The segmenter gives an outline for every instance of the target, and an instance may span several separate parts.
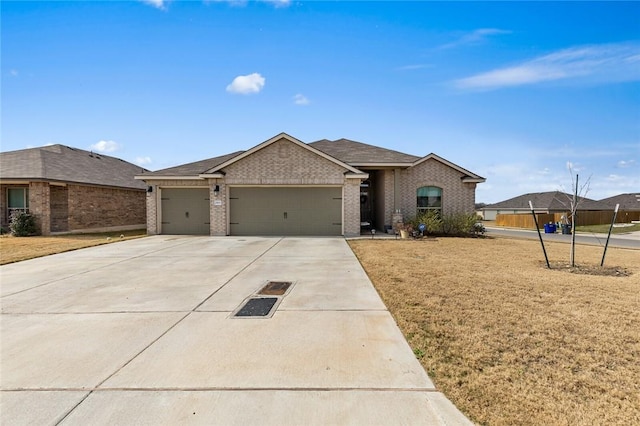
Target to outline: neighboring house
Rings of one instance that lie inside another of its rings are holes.
[[[134,175],[147,171],[140,167],[117,158],[56,144],[43,147],[0,153],[0,223],[6,230],[12,210],[28,211],[35,216],[38,227],[43,235],[60,232],[78,232],[108,230],[143,229],[146,221],[145,184],[134,179]]]
[[[152,234],[258,235],[359,235],[362,228],[374,228],[383,231],[392,225],[394,218],[415,216],[420,210],[437,210],[445,214],[460,212],[472,213],[474,209],[476,184],[486,180],[434,154],[419,157],[344,139],[333,141],[323,140],[306,144],[284,132],[248,150],[153,172],[145,172],[135,177],[147,183],[147,233]]]
[[[551,191],[553,192],[531,193],[522,195],[503,201],[485,206],[481,209],[482,211],[484,220],[495,220],[498,214],[531,214],[529,203],[531,200],[535,213],[565,213],[569,211],[572,195],[558,191]],[[606,203],[582,197],[579,197],[578,211],[603,211],[610,210]]]
[[[600,202],[607,204],[612,211],[618,203],[619,205],[619,210],[628,211],[640,211],[640,193],[626,193],[607,198],[600,200]]]

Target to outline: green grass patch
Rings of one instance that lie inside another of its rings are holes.
[[[609,232],[610,224],[600,225],[576,226],[576,232],[595,233],[601,233],[605,234]],[[633,224],[630,226],[614,226],[612,230],[612,234],[621,234],[633,232],[640,231],[640,224]]]

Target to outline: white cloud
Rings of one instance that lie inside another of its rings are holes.
[[[161,10],[165,10],[167,9],[168,1],[166,0],[138,0],[143,3],[147,4]]]
[[[146,156],[144,157],[136,157],[134,162],[139,165],[142,166],[152,163],[152,161],[150,157]]]
[[[573,47],[557,51],[525,62],[521,64],[497,69],[454,81],[455,86],[461,89],[473,89],[488,90],[554,81],[565,80],[573,82],[608,83],[613,82],[640,80],[640,67],[638,63],[640,56],[640,43],[615,43],[609,44],[582,46]]]
[[[296,105],[308,105],[310,102],[304,95],[300,94],[296,94],[293,98]]]
[[[427,68],[431,68],[434,66],[430,64],[413,64],[411,65],[407,65],[398,67],[394,70],[401,71],[406,71],[420,69]]]
[[[9,72],[9,74],[13,77],[17,77],[19,74],[18,70],[12,69]]]
[[[231,6],[242,7],[246,6],[249,0],[204,0],[205,3],[226,3]],[[257,0],[258,2],[267,3],[272,5],[277,8],[287,7],[291,4],[291,0]]]
[[[582,165],[569,161],[567,161],[566,164],[566,168],[570,173],[573,172],[579,172],[583,170],[584,169]]]
[[[617,163],[617,167],[620,168],[627,168],[632,166],[635,165],[636,161],[635,160],[631,160],[625,161],[626,160],[621,160]]]
[[[506,34],[510,34],[512,31],[493,28],[482,28],[463,35],[456,40],[450,43],[445,44],[439,47],[441,49],[448,49],[466,45],[475,45],[484,42],[489,36]]]
[[[289,0],[262,0],[263,2],[271,4],[275,7],[277,8],[284,7],[288,7],[291,3],[291,1]]]
[[[263,88],[265,84],[265,78],[258,73],[253,73],[248,75],[235,77],[231,84],[226,87],[226,90],[231,93],[242,94],[247,94],[256,93],[260,92]]]
[[[102,152],[113,152],[119,150],[122,146],[114,141],[108,141],[102,140],[90,146],[93,151]]]

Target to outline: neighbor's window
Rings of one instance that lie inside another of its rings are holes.
[[[29,207],[28,198],[28,188],[7,188],[7,205],[9,217],[14,210],[23,211],[27,212]]]
[[[425,186],[417,189],[417,203],[418,213],[423,213],[429,210],[434,210],[441,214],[442,204],[442,189],[438,187],[432,186]]]

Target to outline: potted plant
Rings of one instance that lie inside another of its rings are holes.
[[[400,224],[399,229],[401,238],[404,239],[409,238],[409,236],[413,234],[414,228],[413,229],[413,224],[409,222],[410,223],[404,223]]]

